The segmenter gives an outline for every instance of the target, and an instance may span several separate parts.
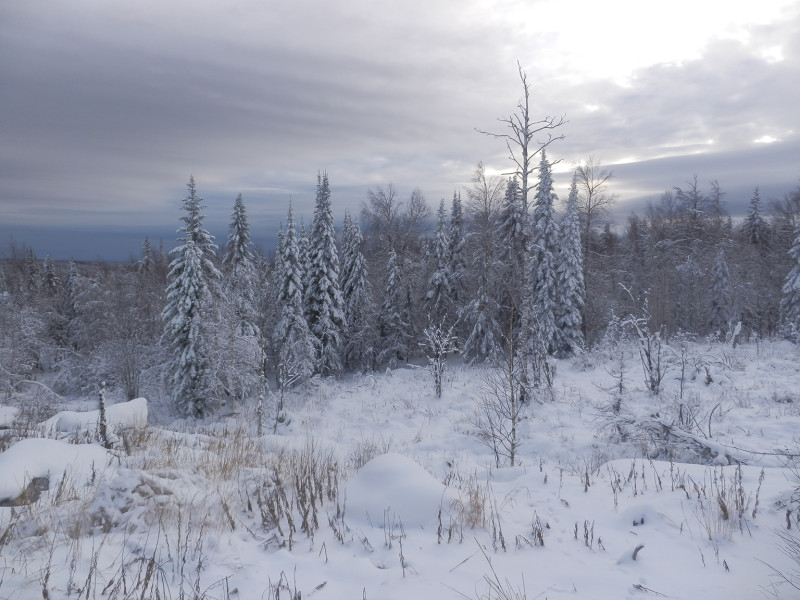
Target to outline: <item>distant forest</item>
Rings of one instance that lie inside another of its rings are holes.
[[[591,158],[575,169],[568,198],[560,203],[554,192],[548,146],[559,139],[563,117],[534,118],[529,111],[530,86],[520,66],[523,97],[498,132],[479,131],[506,144],[515,175],[509,178],[488,177],[482,164],[476,165],[471,186],[434,210],[418,189],[403,198],[391,184],[370,190],[358,215],[346,214],[338,236],[331,211],[333,200],[327,173],[318,173],[314,214],[309,228],[298,224],[290,204],[272,257],[253,247],[243,196],[235,198],[227,240],[219,246],[204,225],[204,203],[191,177],[179,220],[180,244],[167,255],[144,239],[140,260],[129,264],[59,264],[26,248],[11,248],[11,258],[0,263],[0,377],[10,398],[18,385],[44,375],[59,395],[89,394],[105,382],[128,400],[144,394],[190,416],[204,416],[227,404],[277,390],[279,412],[285,391],[315,378],[390,368],[427,358],[440,394],[442,369],[447,355],[456,351],[469,363],[493,363],[505,374],[507,393],[525,400],[551,385],[557,359],[573,357],[612,340],[637,343],[651,393],[660,391],[662,342],[675,335],[730,343],[781,336],[800,341],[800,186],[765,208],[756,186],[745,219],[735,224],[725,208],[725,193],[715,181],[703,188],[695,175],[688,184],[668,191],[642,214],[612,228],[613,172]]]
[[[227,241],[219,246],[203,227],[202,200],[190,180],[180,220],[183,237],[168,257],[144,239],[140,260],[129,263],[63,263],[37,257],[31,249],[17,248],[0,265],[0,375],[9,397],[19,383],[45,375],[59,394],[91,393],[103,381],[127,399],[142,395],[169,400],[185,414],[203,415],[233,398],[253,397],[266,387],[284,390],[315,377],[393,367],[440,352],[460,352],[468,362],[498,361],[512,354],[521,356],[521,382],[541,386],[538,370],[554,357],[569,357],[602,343],[609,330],[632,317],[645,324],[648,335],[729,341],[785,336],[797,341],[800,324],[800,187],[764,207],[756,187],[745,219],[735,224],[725,209],[724,192],[715,182],[703,189],[695,176],[686,187],[675,187],[640,215],[632,214],[624,224],[612,224],[607,217],[615,201],[612,171],[591,160],[576,169],[569,198],[560,203],[554,195],[546,151],[542,149],[529,199],[518,178],[489,178],[479,163],[470,187],[433,211],[419,191],[402,198],[391,184],[370,190],[359,215],[347,214],[336,235],[327,173],[318,175],[316,206],[311,228],[299,227],[289,205],[276,252],[267,257],[252,246],[243,198],[235,199]]]

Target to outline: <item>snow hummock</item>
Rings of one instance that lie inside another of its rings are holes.
[[[0,428],[10,427],[19,412],[19,409],[15,407],[11,406],[0,406]]]
[[[106,420],[109,430],[132,427],[137,428],[146,427],[148,415],[147,399],[143,398],[138,398],[122,403],[106,405]],[[98,409],[84,412],[70,411],[60,411],[39,425],[46,433],[63,432],[73,432],[77,430],[92,429],[96,428],[100,418],[100,411]]]
[[[435,527],[440,506],[445,510],[454,498],[453,492],[437,480],[415,461],[398,453],[387,453],[378,456],[366,463],[347,484],[345,490],[348,517],[355,521],[364,522],[375,527],[383,528],[386,522],[400,522],[406,528],[431,528]]]
[[[55,478],[69,477],[78,485],[83,485],[106,468],[109,462],[109,454],[101,446],[92,444],[70,444],[56,440],[40,438],[31,438],[18,441],[0,455],[0,499],[12,499],[18,497],[33,478],[40,477],[50,477],[52,488]]]

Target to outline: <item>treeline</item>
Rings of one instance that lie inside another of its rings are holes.
[[[523,388],[549,384],[552,357],[566,357],[600,342],[613,316],[646,315],[649,330],[667,338],[678,333],[723,340],[786,335],[797,341],[800,319],[800,188],[765,206],[755,188],[745,220],[735,223],[725,208],[725,192],[714,182],[703,190],[696,177],[615,227],[607,218],[614,203],[612,172],[591,160],[576,170],[568,199],[560,203],[553,192],[550,164],[542,147],[530,191],[516,178],[490,178],[479,163],[470,187],[439,203],[435,214],[418,189],[405,197],[390,184],[370,191],[358,215],[347,214],[335,233],[328,174],[318,175],[315,209],[310,229],[299,227],[290,204],[275,253],[268,256],[253,247],[243,198],[235,199],[227,240],[218,248],[213,236],[203,228],[202,200],[190,179],[181,217],[181,243],[168,255],[144,241],[140,260],[129,264],[57,262],[36,257],[32,249],[13,249],[11,258],[0,263],[0,376],[10,397],[22,385],[46,372],[56,393],[88,393],[104,380],[127,397],[169,398],[182,413],[199,416],[234,398],[253,397],[268,386],[280,393],[313,377],[398,366],[431,352],[432,330],[472,362],[503,361]]]

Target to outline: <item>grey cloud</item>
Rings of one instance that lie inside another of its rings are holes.
[[[754,40],[785,40],[784,62],[768,64],[739,43],[716,42],[700,61],[642,70],[627,89],[606,81],[570,84],[538,67],[548,36],[524,37],[506,15],[461,2],[350,2],[338,5],[308,1],[262,3],[246,0],[216,6],[178,1],[119,4],[86,0],[47,6],[36,3],[0,8],[0,132],[0,211],[12,231],[43,224],[45,214],[65,227],[137,228],[139,232],[175,224],[189,174],[195,176],[218,238],[222,238],[234,197],[243,191],[252,220],[264,228],[282,219],[289,196],[309,215],[317,169],[328,169],[338,210],[357,211],[369,188],[392,181],[404,194],[419,185],[432,204],[468,182],[476,161],[503,171],[508,165],[502,143],[475,133],[473,128],[494,129],[497,117],[512,113],[520,92],[514,61],[517,56],[529,71],[536,114],[567,114],[566,140],[555,145],[549,155],[570,162],[593,154],[608,162],[632,155],[645,162],[617,167],[617,182],[628,198],[643,197],[656,188],[678,185],[699,168],[668,177],[654,157],[696,150],[691,144],[712,137],[718,141],[709,154],[743,148],[757,136],[795,128],[780,144],[791,144],[796,134],[798,16],[778,25],[753,30]],[[586,103],[602,107],[589,114]]]

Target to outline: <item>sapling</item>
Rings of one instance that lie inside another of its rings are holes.
[[[424,333],[425,341],[420,344],[425,350],[429,363],[429,369],[433,377],[434,383],[434,391],[437,398],[441,398],[443,377],[446,367],[446,360],[448,353],[454,350],[456,346],[456,337],[454,334],[455,323],[448,328],[444,324],[445,316],[442,322],[435,325],[431,325],[425,328]]]

